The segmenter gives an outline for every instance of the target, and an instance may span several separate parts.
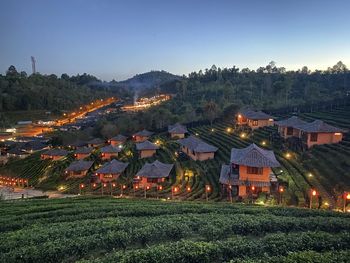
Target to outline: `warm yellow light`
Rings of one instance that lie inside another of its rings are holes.
[[[342,133],[334,133],[334,135],[338,136],[342,135]]]
[[[191,190],[191,188],[189,187],[187,187],[187,191],[190,192]]]
[[[324,205],[327,206],[330,204],[327,202],[325,202]]]
[[[274,119],[269,119],[269,121],[274,121]]]
[[[239,113],[238,118],[242,118],[242,115],[240,114]]]
[[[211,189],[209,185],[207,185],[206,188],[207,191],[210,191]]]
[[[194,134],[197,136],[200,134],[196,133]]]
[[[226,130],[229,134],[232,130],[230,127],[226,129]]]
[[[291,158],[291,154],[290,153],[286,153],[285,157],[288,159]]]
[[[246,134],[245,133],[241,133],[240,137],[243,138],[247,137],[246,136]]]
[[[262,141],[261,145],[262,143],[262,145],[266,145],[266,141]]]
[[[214,129],[212,127],[211,132],[214,132]]]
[[[346,199],[349,200],[350,200],[350,194],[349,192],[346,196]]]
[[[314,196],[318,195],[317,194],[316,190],[312,190],[312,195]]]
[[[314,175],[311,173],[309,173],[308,176],[311,177]]]

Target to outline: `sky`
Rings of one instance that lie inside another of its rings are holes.
[[[31,73],[31,55],[37,59],[37,71],[43,74],[77,74],[88,73],[96,76],[103,80],[123,80],[136,74],[154,70],[164,70],[181,75],[207,68],[214,64],[218,67],[231,67],[235,65],[241,68],[248,67],[252,69],[267,65],[271,61],[275,61],[278,66],[293,70],[306,65],[311,69],[325,69],[341,60],[350,68],[350,1],[344,0],[214,0],[79,0],[0,0],[0,74],[4,74],[10,65],[16,66],[17,70]]]

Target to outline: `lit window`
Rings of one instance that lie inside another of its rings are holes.
[[[317,142],[318,138],[318,133],[311,133],[310,136],[310,141],[313,142]]]
[[[248,165],[247,169],[247,173],[250,174],[259,174],[259,175],[263,174],[263,168],[261,167],[249,167]]]

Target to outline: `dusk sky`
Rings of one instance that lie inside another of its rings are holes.
[[[350,1],[310,0],[287,1],[275,0],[218,1],[192,0],[171,1],[161,0],[134,1],[78,0],[63,1],[41,0],[0,0],[0,71],[2,75],[11,64],[15,65],[19,72],[24,70],[31,74],[30,56],[35,56],[37,63],[37,69],[40,73],[60,75],[65,72],[70,75],[84,72],[95,75],[104,80],[120,80],[151,70],[163,70],[182,75],[196,70],[208,68],[213,64],[219,67],[230,67],[234,65],[254,69],[266,65],[272,60],[288,69],[298,69],[305,65],[312,69],[325,69],[341,60],[350,68]]]

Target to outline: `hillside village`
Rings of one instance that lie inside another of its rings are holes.
[[[273,116],[264,112],[242,109],[227,123],[219,120],[212,125],[195,126],[176,123],[168,127],[167,131],[156,132],[141,130],[129,135],[120,134],[107,139],[95,138],[85,141],[76,141],[68,145],[50,146],[48,139],[36,138],[20,144],[22,148],[10,144],[6,151],[11,161],[1,169],[1,185],[14,187],[23,186],[20,182],[26,180],[31,187],[55,190],[65,193],[72,193],[86,195],[104,195],[125,196],[139,198],[159,198],[183,200],[198,200],[203,199],[219,201],[293,205],[317,208],[345,209],[347,202],[348,181],[344,178],[338,182],[340,190],[335,190],[323,172],[305,162],[303,158],[321,147],[348,147],[348,124],[340,122],[332,121],[313,118],[309,115],[293,116]],[[21,163],[25,168],[27,163],[34,168],[27,168],[10,176],[12,166]],[[349,108],[333,111],[346,113]],[[323,116],[321,111],[313,116]],[[35,166],[42,167],[33,172]]]

